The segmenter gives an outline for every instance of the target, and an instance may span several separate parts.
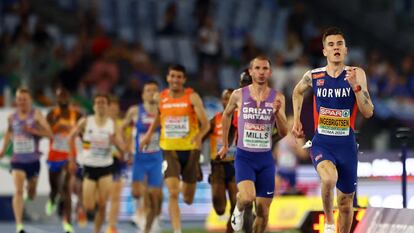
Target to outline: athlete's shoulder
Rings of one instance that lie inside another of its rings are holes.
[[[309,73],[313,79],[318,78],[324,77],[326,74],[326,67],[318,67],[320,68],[316,68],[309,71]]]
[[[165,89],[161,91],[159,95],[161,97],[159,98],[164,98],[168,96],[169,93],[169,89]]]
[[[196,93],[192,88],[186,87],[188,88],[185,88],[184,92],[186,93],[184,94],[189,94]]]

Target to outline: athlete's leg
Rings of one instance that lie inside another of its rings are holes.
[[[265,230],[267,226],[269,214],[269,209],[273,198],[256,197],[256,208],[257,206],[256,213],[256,217],[253,226],[253,232],[256,233],[263,233]]]
[[[98,210],[95,216],[94,223],[94,233],[99,233],[105,219],[106,205],[107,202],[111,193],[113,176],[112,174],[108,174],[99,178],[97,185],[98,188],[96,189],[98,196]]]
[[[189,205],[193,204],[195,192],[196,191],[197,177],[199,176],[201,167],[200,167],[199,163],[200,153],[202,153],[198,150],[191,150],[188,155],[188,159],[182,172],[183,176],[182,177],[183,184],[182,182],[182,190],[184,202]]]
[[[324,210],[328,225],[329,224],[334,224],[333,209],[334,188],[336,185],[338,179],[338,175],[336,167],[332,162],[328,160],[325,160],[320,162],[317,166],[317,170],[319,177],[320,175],[321,183],[321,192]]]
[[[29,200],[34,200],[35,196],[36,198],[37,188],[38,180],[38,176],[34,176],[30,178],[29,177],[27,184],[27,192]]]
[[[339,228],[339,232],[342,233],[348,233],[350,232],[353,218],[353,203],[354,193],[346,194],[337,189],[337,203],[339,211],[338,222]]]
[[[237,184],[238,189],[237,200],[236,206],[239,211],[243,211],[247,206],[251,206],[255,200],[256,196],[256,194],[255,185],[253,181],[249,180],[245,180],[240,182]]]
[[[23,219],[24,200],[23,202],[24,185],[26,177],[26,173],[22,170],[12,170],[13,181],[14,183],[15,188],[15,192],[13,197],[13,201],[12,206],[13,204],[13,209],[16,225],[18,225],[23,224],[22,217]]]
[[[61,191],[60,195],[61,197],[61,201],[63,205],[62,213],[63,221],[67,223],[71,224],[72,203],[71,199],[72,187],[72,183],[73,177],[69,171],[67,164],[63,169],[63,182]]]
[[[49,201],[50,201],[52,205],[56,204],[56,198],[59,193],[59,185],[60,185],[62,169],[55,171],[49,170],[49,180],[50,188]],[[50,214],[52,213],[47,213]]]
[[[83,180],[82,187],[82,192],[83,206],[87,212],[92,212],[95,210],[96,204],[96,199],[97,185],[98,187],[97,181],[90,179],[85,177]]]
[[[120,178],[118,179],[113,181],[111,189],[110,202],[110,207],[108,219],[108,227],[111,228],[116,229],[117,225],[119,212],[120,206],[121,194],[123,186],[123,180],[124,179]]]
[[[215,212],[219,215],[223,215],[225,211],[226,205],[226,191],[225,176],[224,165],[220,163],[211,163],[211,174],[209,178],[209,180],[211,185],[212,199],[213,205]]]
[[[144,233],[149,233],[152,227],[153,222],[156,216],[157,216],[161,209],[161,204],[159,201],[162,196],[162,192],[161,188],[157,188],[149,187],[148,190],[149,195],[148,210],[146,221],[146,223]]]
[[[230,213],[233,213],[234,209],[236,205],[237,197],[237,185],[235,182],[234,176],[231,182],[227,183],[227,188],[230,204],[231,206]],[[229,218],[227,225],[226,232],[228,233],[232,233],[233,231],[232,227],[231,226],[231,218]]]
[[[181,230],[181,216],[178,201],[180,190],[180,180],[176,177],[170,177],[165,179],[165,183],[168,189],[169,193],[169,202],[168,204],[170,217],[172,226],[175,231],[177,231]]]

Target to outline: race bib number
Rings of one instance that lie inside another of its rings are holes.
[[[245,123],[244,127],[243,144],[244,146],[248,148],[259,149],[270,149],[271,147],[271,138],[272,126],[269,124],[261,124]]]
[[[140,152],[147,153],[151,153],[155,152],[160,151],[159,140],[160,136],[158,132],[155,132],[152,136],[150,141],[146,148],[145,148]],[[142,141],[142,139],[145,134],[146,133],[143,133],[139,135],[139,141]]]
[[[182,116],[178,117],[167,117],[165,120],[165,125],[164,129],[165,137],[168,138],[182,138],[186,136],[189,132],[189,120],[188,116]]]
[[[106,156],[111,153],[111,148],[110,144],[109,135],[94,135],[94,136],[90,141],[90,147],[91,155],[96,156],[100,156],[102,157]]]
[[[55,136],[53,140],[52,149],[57,151],[68,152],[70,151],[69,145],[69,141],[67,137],[62,136],[58,135],[59,136]]]
[[[35,151],[35,142],[33,138],[30,138],[23,135],[19,135],[15,137],[14,136],[13,143],[14,152],[18,154],[34,153]]]
[[[350,109],[333,109],[321,107],[319,112],[318,133],[320,134],[332,136],[349,136],[350,120]]]

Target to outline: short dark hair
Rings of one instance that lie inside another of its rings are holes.
[[[181,72],[185,75],[183,76],[186,76],[186,69],[183,65],[179,64],[173,64],[168,67],[168,72],[172,71],[172,70]]]
[[[271,60],[266,56],[264,55],[260,55],[255,57],[250,61],[249,68],[251,68],[254,60],[259,60],[266,61],[270,64],[268,65],[271,66]]]
[[[331,35],[341,35],[345,40],[345,36],[341,29],[337,27],[330,27],[326,29],[323,34],[322,39],[322,43],[324,43],[327,37]]]
[[[151,84],[158,86],[159,86],[158,82],[154,80],[148,80],[150,81],[146,81],[143,86],[149,85],[153,85]]]
[[[94,103],[96,99],[101,97],[106,99],[108,104],[111,102],[111,99],[109,95],[107,94],[99,93],[95,95],[94,94],[93,101]]]

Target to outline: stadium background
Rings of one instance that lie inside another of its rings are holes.
[[[28,86],[34,95],[36,105],[45,109],[54,104],[53,88],[58,85],[63,85],[73,93],[73,101],[87,113],[91,111],[91,96],[98,92],[113,93],[120,97],[122,109],[126,110],[131,104],[139,103],[142,84],[149,80],[157,80],[164,88],[166,67],[172,63],[183,63],[190,74],[186,83],[200,93],[210,117],[221,108],[218,97],[223,89],[237,87],[240,72],[255,55],[266,53],[272,60],[273,75],[270,84],[287,96],[287,114],[291,114],[291,96],[293,88],[306,70],[326,64],[321,52],[321,32],[328,26],[336,25],[344,30],[349,50],[347,64],[360,66],[365,69],[370,91],[375,107],[374,118],[367,121],[360,118],[357,122],[361,154],[360,158],[358,194],[367,197],[370,206],[401,207],[400,184],[401,165],[398,161],[400,142],[395,136],[395,130],[399,127],[414,127],[414,27],[414,2],[410,0],[378,0],[374,1],[340,0],[332,1],[242,0],[71,0],[2,0],[0,6],[0,101],[3,106],[0,115],[2,123],[13,104],[13,93],[18,86]],[[195,206],[188,209],[188,225],[204,229],[204,220],[211,210],[209,185],[204,181],[197,190]],[[302,165],[298,168],[299,176],[298,186],[310,196],[318,195],[318,179],[309,161],[302,161]],[[6,208],[7,198],[12,194],[13,188],[7,169],[1,169],[0,193],[1,197],[0,208]],[[47,195],[48,186],[43,165],[39,189],[40,201]],[[131,201],[126,188],[122,218],[126,219],[131,213]],[[312,122],[310,104],[311,98],[307,98],[303,121]],[[414,174],[414,158],[410,150],[408,165],[410,179]],[[409,181],[409,207],[414,208],[414,194]],[[205,164],[205,178],[208,173],[208,159],[206,155]],[[414,139],[408,140],[409,148],[414,148]],[[306,132],[308,137],[312,137],[312,126]],[[163,218],[167,221],[168,217],[164,207]],[[40,216],[41,221],[54,221]],[[272,207],[279,205],[276,199]]]

